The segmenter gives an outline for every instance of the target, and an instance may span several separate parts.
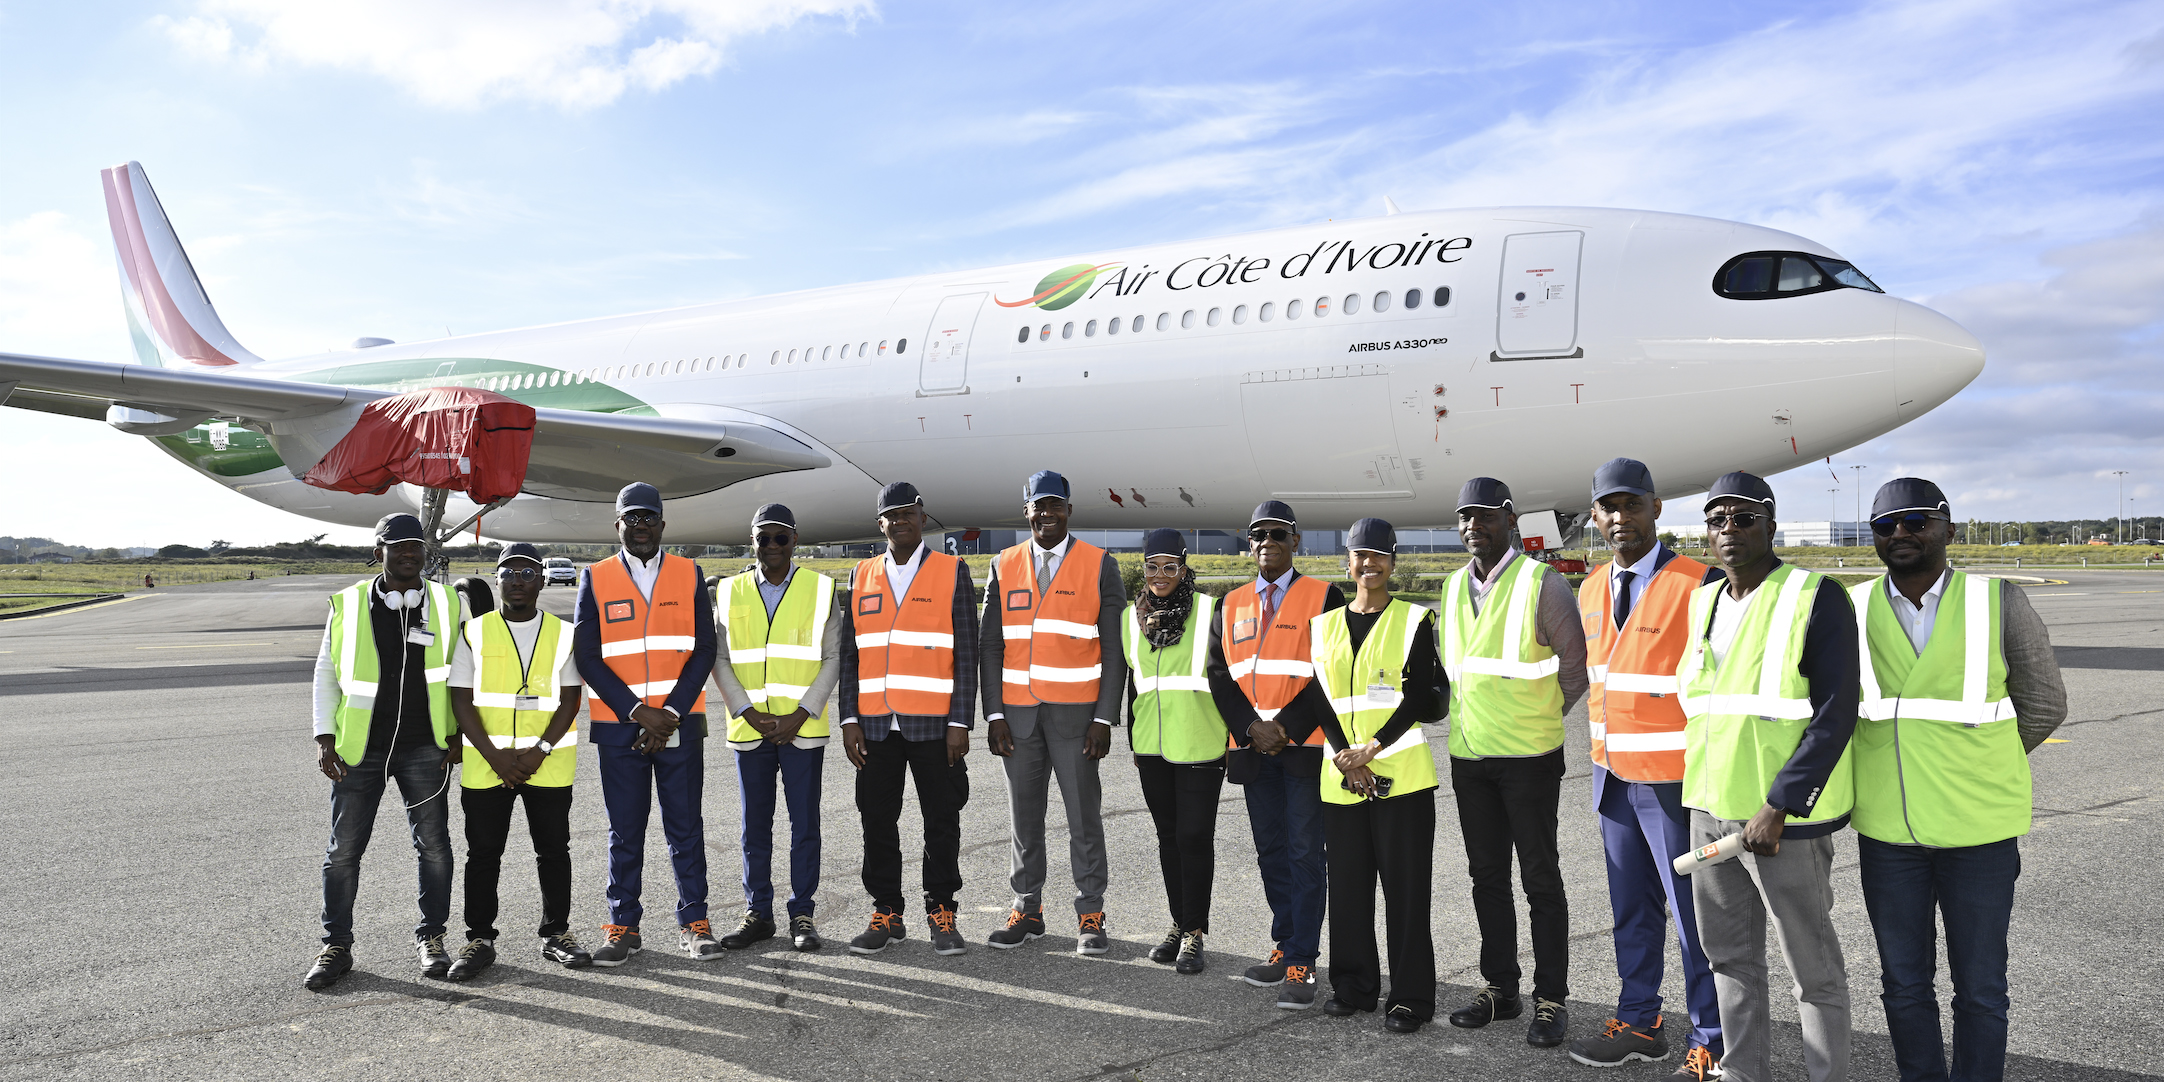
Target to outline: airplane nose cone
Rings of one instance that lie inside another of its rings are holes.
[[[1981,344],[1971,333],[1949,318],[1920,304],[1897,299],[1895,358],[1897,405],[1900,418],[1906,422],[1941,404],[1974,380],[1983,371],[1985,356]]]

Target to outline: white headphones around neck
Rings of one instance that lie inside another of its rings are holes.
[[[423,594],[421,590],[413,589],[401,592],[387,590],[381,591],[380,595],[386,608],[394,612],[406,609],[419,610],[423,604]]]

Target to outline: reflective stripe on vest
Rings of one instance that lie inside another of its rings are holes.
[[[1308,576],[1296,575],[1279,600],[1272,618],[1264,621],[1258,584],[1252,580],[1229,592],[1222,601],[1219,636],[1229,675],[1237,682],[1260,718],[1272,721],[1283,708],[1291,704],[1315,673],[1310,656],[1310,622],[1322,612],[1329,595],[1329,585]],[[1319,726],[1304,742],[1306,746],[1322,746],[1327,741]]]
[[[1538,603],[1548,565],[1520,554],[1475,613],[1471,589],[1473,566],[1470,561],[1451,575],[1442,591],[1442,659],[1451,684],[1449,753],[1457,758],[1526,757],[1548,754],[1562,745],[1563,696],[1559,679],[1560,662],[1553,650],[1538,643]]]
[[[1162,755],[1169,762],[1189,764],[1215,761],[1224,756],[1229,732],[1210,695],[1207,674],[1207,636],[1214,613],[1214,599],[1197,591],[1179,642],[1161,650],[1151,645],[1142,633],[1138,606],[1130,603],[1122,617],[1124,655],[1136,693],[1131,709],[1130,744],[1135,754]]]
[[[1884,576],[1850,588],[1858,618],[1863,706],[1851,746],[1857,783],[1853,824],[1861,834],[1889,843],[1949,847],[1975,846],[2027,834],[2031,826],[2032,792],[2030,771],[2006,685],[2000,582],[1955,571],[1942,592],[1930,639],[1920,657],[1892,608]]]
[[[858,652],[857,716],[867,718],[898,714],[939,717],[949,713],[955,686],[953,610],[961,562],[954,556],[927,550],[904,599],[897,603],[884,571],[884,556],[861,560],[854,571],[852,595],[854,644]]]
[[[1042,598],[1037,594],[1034,561],[1038,550],[1034,540],[1010,547],[997,556],[994,575],[1000,597],[986,599],[999,612],[1003,638],[1002,699],[1008,705],[1095,703],[1099,697],[1103,650],[1096,624],[1103,603],[1099,589],[1105,550],[1073,538]]]
[[[773,716],[793,714],[820,671],[822,643],[833,606],[834,582],[828,576],[803,569],[794,570],[770,620],[759,587],[762,572],[757,567],[716,584],[716,611],[726,614],[731,668],[753,707]],[[730,718],[726,740],[733,744],[758,744],[764,737],[741,716]],[[821,739],[831,735],[826,710],[807,719],[798,734],[800,738]]]
[[[535,746],[545,734],[559,703],[558,674],[572,654],[573,637],[560,619],[543,611],[531,658],[523,658],[500,609],[468,622],[462,634],[473,662],[473,705],[494,746],[516,750]],[[576,718],[526,784],[542,787],[561,787],[573,784],[576,761]],[[461,785],[468,789],[500,787],[502,780],[479,750],[469,744],[462,753]],[[538,709],[516,709],[521,695],[534,697]]]
[[[1690,638],[1689,609],[1691,594],[1705,579],[1705,565],[1675,555],[1646,581],[1640,601],[1631,608],[1628,628],[1615,627],[1611,584],[1615,564],[1600,566],[1579,586],[1578,603],[1588,647],[1588,714],[1592,761],[1627,781],[1668,784],[1682,781],[1685,720],[1676,670]]]
[[[703,588],[696,564],[688,558],[662,553],[650,603],[640,592],[621,553],[589,567],[588,587],[595,598],[601,653],[607,665],[645,705],[660,707],[675,690],[684,667],[696,645],[696,595]],[[588,702],[591,719],[597,722],[623,721],[593,690],[589,680]],[[704,683],[688,713],[705,711]]]
[[[1365,744],[1386,726],[1402,700],[1404,676],[1419,623],[1431,615],[1401,598],[1393,598],[1377,619],[1356,654],[1351,647],[1346,608],[1332,609],[1311,621],[1311,657],[1350,746]],[[1438,777],[1433,756],[1420,725],[1416,723],[1368,764],[1373,773],[1392,779],[1391,798],[1438,787]],[[1326,753],[1320,779],[1321,798],[1327,803],[1356,804],[1365,798],[1346,789],[1333,757]],[[1370,685],[1387,684],[1395,697],[1386,704],[1370,702]]]
[[[1742,603],[1747,605],[1724,663],[1714,666],[1708,644],[1715,603],[1735,604],[1722,580],[1693,590],[1689,615],[1691,635],[1680,669],[1687,720],[1683,803],[1729,821],[1746,821],[1762,809],[1777,777],[1796,750],[1812,715],[1809,682],[1798,670],[1820,575],[1783,563]],[[1854,804],[1850,752],[1846,749],[1823,789],[1809,797],[1806,817],[1791,816],[1791,824],[1827,822],[1847,814]]]
[[[334,749],[348,765],[358,764],[366,751],[380,679],[380,663],[369,613],[374,579],[365,579],[329,597],[331,656],[340,699],[334,710]],[[458,598],[447,585],[423,581],[426,620],[413,626],[429,628],[434,640],[423,648],[430,722],[438,747],[445,747],[457,724],[448,704],[449,656],[457,632]]]

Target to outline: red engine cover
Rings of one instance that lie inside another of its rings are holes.
[[[410,393],[368,403],[355,427],[301,479],[307,484],[343,492],[380,494],[398,482],[467,492],[472,501],[484,504],[519,493],[526,473],[536,415],[533,407],[490,391],[468,387],[445,387]]]

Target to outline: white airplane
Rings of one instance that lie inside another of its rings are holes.
[[[322,521],[358,526],[422,504],[425,491],[403,484],[380,496],[346,495],[297,481],[350,430],[367,401],[438,386],[484,387],[538,409],[524,493],[486,515],[480,530],[502,540],[611,541],[614,493],[630,479],[651,481],[665,493],[671,543],[743,543],[751,511],[768,500],[791,505],[807,541],[871,537],[873,494],[885,482],[913,481],[946,529],[1022,527],[1022,480],[1035,469],[1058,469],[1074,483],[1074,528],[1244,528],[1251,507],[1269,497],[1291,502],[1309,529],[1335,529],[1372,515],[1406,527],[1451,524],[1460,482],[1480,474],[1508,481],[1531,533],[1556,540],[1584,515],[1592,468],[1617,454],[1647,461],[1667,498],[1703,490],[1730,469],[1770,474],[1867,442],[1946,401],[1982,371],[1983,349],[1965,329],[1930,309],[1889,295],[1825,246],[1785,232],[1692,216],[1630,210],[1536,207],[1413,212],[1082,255],[416,343],[361,339],[349,350],[268,362],[242,347],[215,312],[139,164],[102,172],[137,364],[117,364],[0,354],[0,398],[6,405],[95,419],[146,437],[208,478],[258,501]],[[456,497],[449,518],[481,510]]]

